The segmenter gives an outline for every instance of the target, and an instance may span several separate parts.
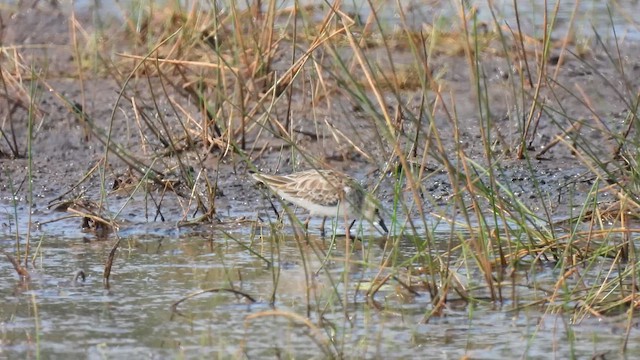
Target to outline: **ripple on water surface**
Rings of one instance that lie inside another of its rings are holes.
[[[201,236],[162,237],[151,235],[124,238],[117,253],[108,290],[101,282],[104,263],[114,239],[100,241],[54,237],[44,237],[29,281],[20,282],[8,261],[0,262],[0,294],[4,300],[0,306],[0,341],[3,353],[11,357],[23,357],[36,352],[62,356],[77,355],[94,358],[119,356],[205,356],[216,353],[224,357],[261,357],[282,354],[306,358],[322,358],[342,351],[346,357],[406,357],[457,358],[466,354],[474,358],[501,358],[519,356],[546,358],[551,354],[562,357],[572,353],[590,355],[603,351],[618,352],[622,339],[624,319],[587,317],[576,327],[562,314],[545,313],[544,308],[533,306],[515,311],[517,304],[506,300],[502,305],[482,301],[476,305],[460,304],[452,297],[442,316],[423,321],[432,306],[427,290],[412,298],[401,298],[395,286],[382,287],[372,299],[367,299],[363,282],[375,278],[380,267],[362,266],[364,249],[369,252],[373,265],[384,251],[376,241],[366,241],[351,255],[352,261],[346,321],[341,303],[345,289],[342,285],[344,239],[338,239],[334,247],[318,242],[315,247],[301,246],[291,237],[280,238],[277,242],[238,234],[233,241],[214,231]],[[189,294],[205,289],[233,288],[252,296],[256,303],[224,291],[201,294],[179,304],[177,314],[171,311],[172,304]],[[539,281],[552,281],[556,276],[544,276],[554,268],[539,268]],[[519,301],[525,302],[540,295],[532,289],[530,293],[522,292]],[[78,268],[87,274],[86,282],[72,280]],[[411,256],[412,239],[403,244],[406,258]],[[632,326],[629,338],[640,341],[638,330]],[[639,341],[629,341],[630,350],[638,350]],[[4,251],[13,252],[11,244],[5,244]],[[275,288],[275,306],[270,305]],[[356,286],[363,288],[355,294]]]

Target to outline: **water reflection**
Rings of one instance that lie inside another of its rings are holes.
[[[224,357],[262,357],[287,356],[307,358],[344,357],[393,357],[458,358],[466,354],[474,358],[537,357],[566,357],[573,353],[581,357],[604,351],[618,353],[622,339],[619,318],[585,318],[575,327],[563,313],[547,313],[543,306],[518,307],[511,299],[499,304],[484,299],[474,304],[451,297],[441,316],[424,317],[433,307],[428,289],[416,287],[410,292],[405,286],[412,281],[403,270],[407,266],[381,267],[391,254],[383,242],[369,239],[355,245],[349,256],[349,266],[344,267],[346,239],[340,238],[331,243],[312,236],[308,241],[281,234],[273,237],[253,238],[238,234],[232,238],[215,231],[205,236],[158,237],[142,236],[125,239],[114,263],[110,289],[106,290],[101,279],[104,263],[112,242],[86,242],[76,239],[50,237],[43,239],[43,249],[29,280],[19,281],[7,260],[0,263],[0,294],[4,300],[0,308],[2,353],[9,357],[35,357],[38,352],[48,355],[102,357],[133,356],[184,357],[209,356],[214,353]],[[172,312],[172,305],[189,294],[211,288],[232,289],[251,295],[255,302],[228,291],[211,292],[195,296],[179,304],[179,314]],[[415,239],[405,239],[395,261],[408,264],[415,255]],[[537,289],[517,288],[520,303],[527,303],[541,296]],[[542,267],[536,270],[539,281],[554,269]],[[77,270],[84,270],[87,281],[73,281]],[[629,338],[640,340],[639,332],[633,326]],[[638,341],[629,341],[630,351],[639,350]],[[371,297],[366,296],[371,286],[379,286]],[[505,296],[509,299],[512,289],[505,284]],[[466,269],[459,269],[460,278],[465,278]]]
[[[519,1],[505,0],[483,1],[462,1],[466,15],[475,11],[479,23],[504,25],[510,31],[517,31],[516,13],[520,15],[520,26],[525,34],[542,39],[545,20],[549,25],[553,21],[555,37],[563,37],[568,34],[571,26],[571,33],[580,37],[592,38],[595,30],[600,36],[607,38],[614,36],[613,29],[619,39],[636,40],[640,38],[638,26],[629,15],[640,12],[640,2],[636,1],[552,1],[547,3],[547,18],[544,17],[544,2],[536,1]],[[458,24],[462,8],[460,2],[435,0],[428,1],[416,0],[402,1],[402,12],[398,11],[397,1],[379,0],[372,3],[375,7],[377,17],[386,26],[401,26],[400,19],[404,16],[407,25],[414,30],[419,31],[423,24]],[[157,8],[161,8],[160,4],[169,2],[164,0],[141,2],[137,1],[93,0],[83,0],[77,1],[59,0],[51,2],[42,2],[41,7],[52,3],[67,11],[73,6],[78,13],[93,12],[103,18],[114,18],[122,21],[131,13],[152,4]],[[354,17],[357,21],[364,22],[372,13],[368,2],[356,1],[343,1],[341,10]],[[315,9],[320,13],[325,13],[329,7],[325,2],[316,0],[296,1],[277,1],[277,6],[281,9],[291,8],[296,2],[301,9]],[[190,9],[194,6],[210,7],[210,2],[194,1],[185,0],[180,2],[184,9]],[[222,12],[228,12],[229,1],[218,1],[216,6]],[[5,0],[6,6],[14,6],[21,2],[17,0]],[[236,2],[235,6],[242,8],[246,6],[246,2]],[[265,12],[269,1],[262,1]],[[313,12],[308,15],[314,16]]]

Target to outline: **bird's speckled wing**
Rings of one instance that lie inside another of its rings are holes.
[[[329,170],[310,170],[287,175],[281,175],[254,174],[255,178],[271,187],[275,191],[284,193],[289,196],[295,198],[302,198],[319,205],[328,206],[334,206],[338,204],[340,200],[344,198],[345,193],[352,185],[350,184],[351,180],[342,176],[338,175],[334,172]]]

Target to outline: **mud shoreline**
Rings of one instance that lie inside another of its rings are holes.
[[[502,57],[486,55],[481,65],[489,90],[488,108],[481,117],[474,89],[469,84],[468,65],[464,56],[438,56],[431,66],[433,72],[442,74],[446,97],[434,113],[435,126],[441,131],[443,145],[454,155],[462,148],[467,157],[486,166],[497,166],[496,176],[534,211],[550,212],[553,218],[561,219],[570,216],[574,207],[582,206],[596,180],[584,159],[572,152],[572,146],[586,146],[605,162],[618,162],[613,157],[616,139],[603,137],[603,128],[620,133],[627,127],[628,105],[619,100],[618,94],[640,86],[640,46],[623,43],[620,52],[623,56],[614,63],[596,47],[582,58],[566,57],[560,65],[556,83],[571,88],[571,92],[546,87],[543,100],[560,105],[574,119],[584,119],[588,126],[581,127],[578,141],[593,140],[591,144],[575,144],[570,121],[551,112],[540,112],[534,138],[528,143],[527,160],[517,160],[514,153],[527,109],[521,108],[519,96],[528,97],[532,94],[513,94],[508,85],[519,72]],[[28,94],[14,92],[2,101],[3,132],[14,133],[21,158],[13,158],[6,139],[0,142],[0,203],[2,224],[15,223],[13,198],[19,219],[31,214],[32,223],[52,220],[61,215],[48,208],[51,202],[68,191],[102,160],[106,148],[95,136],[91,136],[66,101],[84,104],[83,110],[101,131],[108,132],[112,115],[111,140],[141,158],[145,157],[165,174],[178,167],[171,155],[151,160],[163,147],[136,132],[137,114],[132,101],[149,112],[157,94],[149,90],[161,87],[158,79],[137,78],[128,83],[122,98],[118,97],[122,84],[96,75],[78,77],[69,30],[69,13],[41,4],[25,13],[2,12],[4,27],[3,45],[20,53],[25,65],[21,75],[42,80],[34,82],[37,109],[33,124],[32,175],[28,175],[29,161],[25,156],[27,147]],[[350,99],[335,90],[330,113],[321,108],[313,109],[303,95],[304,90],[294,84],[292,103],[280,102],[273,109],[276,118],[291,118],[298,147],[322,159],[322,164],[311,164],[303,157],[292,153],[287,143],[273,136],[258,135],[258,130],[245,134],[246,153],[260,171],[285,173],[317,166],[341,170],[373,186],[372,178],[382,179],[378,196],[386,208],[392,206],[395,181],[392,175],[382,176],[381,171],[391,172],[398,165],[383,158],[389,151],[380,149],[376,129],[371,128],[364,112]],[[195,175],[217,182],[215,206],[217,220],[233,223],[237,219],[256,218],[258,209],[266,211],[262,192],[254,186],[243,158],[217,148],[210,151],[202,144],[186,149]],[[128,166],[111,154],[104,184],[97,171],[66,197],[81,194],[97,202],[106,190],[109,211],[116,212],[127,201],[118,219],[127,226],[144,226],[159,219],[147,197],[139,194],[130,199],[127,193],[111,193],[114,182],[130,173]],[[449,204],[454,187],[444,168],[435,160],[428,163],[422,182],[429,195],[426,212],[438,212]],[[171,223],[189,219],[193,211],[184,198],[167,196],[163,201],[161,218]],[[170,90],[167,96],[161,96],[159,107],[167,110],[163,115],[176,130],[180,126],[175,108],[166,100],[170,97],[194,115],[200,111],[180,93]],[[493,143],[492,165],[488,163],[479,125],[488,115],[495,134],[501,135]],[[400,100],[417,110],[422,96],[421,90],[402,91]],[[615,200],[615,194],[604,191],[598,201]],[[113,29],[111,42],[126,35],[123,30]],[[536,155],[559,137],[561,141],[536,159]],[[76,220],[63,220],[81,234],[80,223]],[[89,14],[76,18],[90,30]],[[452,125],[446,114],[454,109],[458,123]],[[389,94],[389,111],[393,111],[398,101]],[[398,53],[396,61],[411,60],[410,54]],[[33,201],[29,203],[28,177],[32,180]],[[378,159],[363,157],[358,148],[366,154],[380,154]],[[349,147],[336,133],[354,141]],[[600,74],[606,74],[613,87],[605,84]],[[619,63],[624,70],[625,80],[620,80]],[[130,69],[132,64],[114,56]],[[273,65],[286,67],[286,59]],[[458,130],[459,138],[454,137],[454,127]],[[29,66],[34,76],[27,76]],[[427,120],[422,120],[425,132]]]

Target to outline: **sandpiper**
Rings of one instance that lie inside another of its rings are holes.
[[[324,236],[324,228],[327,217],[363,218],[372,222],[378,221],[377,223],[385,233],[389,232],[380,214],[374,198],[367,194],[361,185],[349,176],[333,170],[308,170],[285,175],[271,175],[259,173],[252,174],[255,179],[265,184],[283,199],[308,210],[310,214],[323,216],[321,235]],[[355,222],[355,219],[348,227],[347,232],[350,232],[351,228]],[[308,228],[309,218],[305,223],[305,229]]]

